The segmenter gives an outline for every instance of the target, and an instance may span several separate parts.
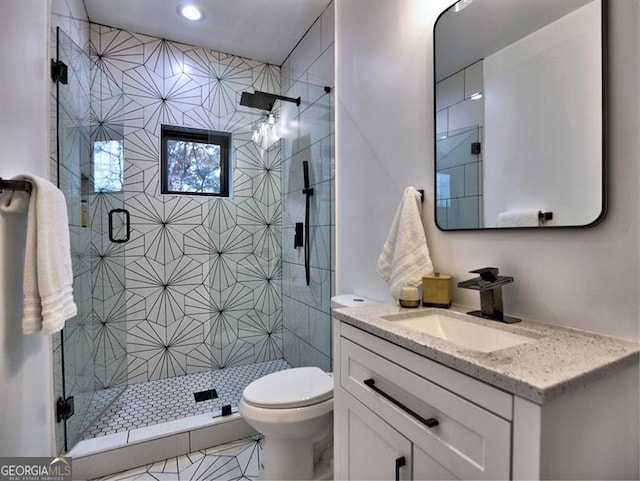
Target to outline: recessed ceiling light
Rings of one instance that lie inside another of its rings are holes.
[[[205,15],[200,9],[195,6],[190,4],[182,5],[177,7],[177,11],[180,16],[188,20],[193,21],[199,21],[204,19]]]
[[[469,97],[472,100],[478,100],[482,99],[483,96],[481,92],[477,92],[473,94]]]

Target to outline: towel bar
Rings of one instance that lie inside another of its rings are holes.
[[[543,222],[554,219],[553,218],[553,213],[551,212],[545,212],[539,211],[538,216],[539,221]]]
[[[25,191],[30,194],[32,190],[32,186],[29,181],[17,180],[5,180],[0,177],[0,193],[2,193],[4,189],[10,190]]]

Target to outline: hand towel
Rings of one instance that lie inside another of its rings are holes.
[[[408,284],[418,286],[422,280],[422,276],[433,272],[433,267],[421,218],[421,194],[413,187],[407,187],[405,191],[392,223],[390,230],[377,264],[377,271],[389,285],[392,296],[397,300],[400,296],[401,288]]]
[[[6,190],[0,195],[0,210],[10,213],[27,213],[26,245],[24,258],[23,301],[23,332],[27,334],[39,332],[50,334],[60,331],[64,326],[64,321],[76,315],[77,309],[73,299],[73,275],[70,254],[69,230],[66,203],[63,193],[47,180],[31,175],[18,175],[14,180],[28,180],[32,185],[32,191],[30,195],[25,192]]]
[[[539,226],[539,210],[519,210],[513,211],[501,212],[498,216],[497,227],[535,227]]]

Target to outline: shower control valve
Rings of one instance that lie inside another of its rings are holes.
[[[304,223],[302,222],[297,222],[295,225],[294,244],[294,248],[301,247],[305,246],[304,245],[304,236],[303,231]]]

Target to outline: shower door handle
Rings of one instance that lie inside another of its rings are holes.
[[[119,208],[110,210],[108,214],[108,230],[109,240],[114,243],[127,243],[130,239],[130,214],[128,210]],[[115,214],[124,214],[124,222],[126,233],[123,238],[118,238],[114,237],[113,229],[114,227],[114,218]]]

